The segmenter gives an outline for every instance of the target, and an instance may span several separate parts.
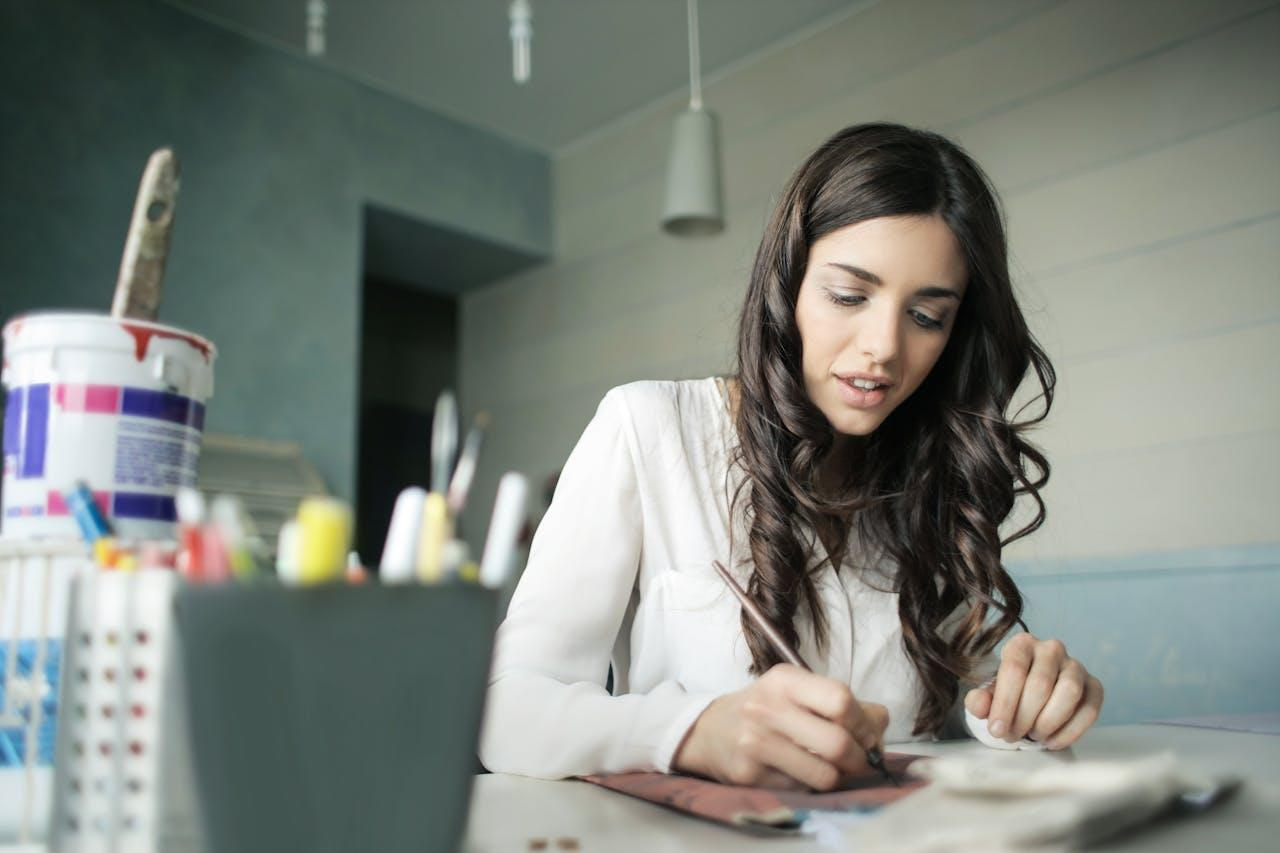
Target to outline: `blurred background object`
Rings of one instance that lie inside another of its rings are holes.
[[[307,496],[328,494],[323,479],[297,443],[214,434],[204,436],[197,487],[205,493],[234,495],[240,499],[256,530],[273,549],[282,525],[294,515],[302,499]]]

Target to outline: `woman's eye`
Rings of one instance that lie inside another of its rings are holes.
[[[845,294],[836,292],[828,289],[826,293],[830,301],[838,305],[845,306],[852,306],[865,302],[865,297],[857,294]]]
[[[842,293],[827,289],[825,293],[829,301],[839,306],[848,307],[856,306],[866,302],[868,298],[859,294]],[[913,310],[908,313],[917,324],[923,328],[931,330],[941,330],[944,326],[944,320],[935,318],[919,310]]]
[[[911,313],[916,322],[925,329],[941,329],[944,324],[942,320],[934,318],[920,311],[912,311]]]

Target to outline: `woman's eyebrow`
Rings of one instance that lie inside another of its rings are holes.
[[[855,277],[877,286],[882,285],[883,281],[873,273],[855,265],[836,262],[828,262],[827,266],[835,267],[849,273]],[[922,297],[952,298],[960,301],[961,295],[953,289],[937,285],[932,285],[921,288],[915,292],[915,296]]]

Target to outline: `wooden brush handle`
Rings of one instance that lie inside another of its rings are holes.
[[[177,162],[172,149],[162,148],[152,154],[143,173],[128,233],[111,311],[113,317],[153,321],[157,318],[179,184]]]

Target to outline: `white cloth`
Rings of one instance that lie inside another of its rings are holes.
[[[910,773],[928,778],[932,784],[857,824],[841,841],[845,849],[923,853],[962,850],[986,851],[1068,849],[1089,845],[1165,813],[1175,804],[1181,812],[1204,811],[1232,794],[1241,785],[1238,778],[1208,776],[1168,752],[1137,758],[1107,761],[1070,761],[1052,754],[1022,755],[987,752],[972,754],[954,754],[913,763]]]
[[[745,475],[728,461],[735,433],[718,378],[700,380],[632,383],[608,391],[563,468],[552,503],[535,533],[526,567],[498,633],[480,749],[481,760],[489,770],[549,778],[591,773],[642,770],[669,772],[673,755],[690,727],[712,699],[750,684],[750,657],[740,625],[740,606],[711,566],[718,559],[746,581],[746,529],[740,508],[734,518],[734,560],[729,559],[729,507],[734,491]],[[818,652],[805,608],[798,611],[799,653],[815,672],[849,683],[856,698],[885,704],[891,714],[886,742],[908,741],[924,694],[920,679],[906,654],[891,580],[851,541],[840,573],[824,568],[815,583],[827,626],[825,653]],[[611,659],[614,673],[613,696],[604,689]]]

